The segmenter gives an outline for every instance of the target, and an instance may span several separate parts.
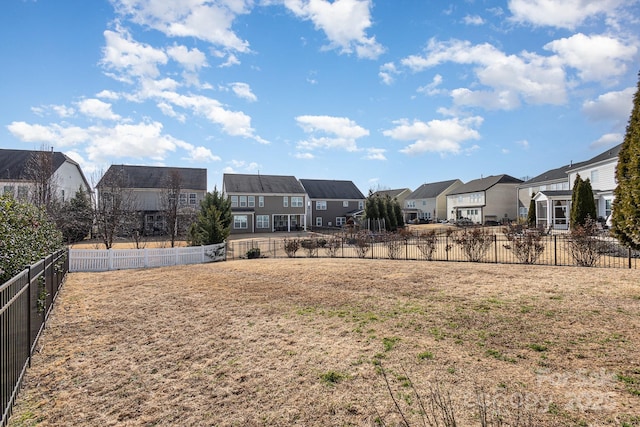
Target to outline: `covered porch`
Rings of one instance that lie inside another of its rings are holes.
[[[306,215],[302,214],[274,214],[272,218],[273,231],[284,231],[288,232],[295,231],[306,231]]]
[[[561,191],[542,191],[537,193],[534,197],[536,212],[536,224],[538,227],[547,228],[551,226],[554,230],[569,230],[569,220],[571,208],[571,204],[572,190],[563,190]]]

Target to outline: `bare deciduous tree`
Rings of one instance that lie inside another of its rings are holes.
[[[111,167],[103,176],[96,186],[97,196],[94,209],[95,213],[95,222],[98,235],[107,249],[112,248],[114,240],[118,235],[129,236],[139,235],[141,220],[141,214],[137,207],[138,203],[133,192],[127,184],[128,176],[123,170]]]
[[[35,206],[44,207],[50,212],[53,203],[56,197],[56,183],[53,175],[54,171],[54,156],[53,149],[48,147],[42,146],[40,151],[35,151],[27,162],[26,169],[26,178],[33,183],[31,195],[31,201]]]

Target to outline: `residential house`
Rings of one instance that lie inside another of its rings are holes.
[[[314,227],[340,227],[346,224],[348,219],[356,216],[362,214],[364,207],[365,197],[352,181],[328,180],[306,179],[300,179],[300,182],[304,188],[308,197],[309,208],[307,210],[307,222]]]
[[[139,212],[143,223],[142,227],[145,234],[162,234],[167,231],[165,214],[167,207],[167,199],[172,187],[179,190],[179,205],[182,213],[194,213],[199,207],[207,192],[207,170],[199,168],[166,167],[123,165],[112,165],[101,178],[96,187],[97,191],[103,194],[98,198],[99,202],[103,195],[117,187],[123,191],[127,191],[131,202],[127,209]],[[172,174],[177,174],[173,178]]]
[[[373,196],[378,196],[384,198],[388,196],[391,200],[396,200],[399,204],[402,210],[403,217],[406,223],[408,220],[410,213],[407,212],[405,208],[405,199],[413,192],[408,188],[399,188],[401,189],[381,190],[377,191],[373,193]]]
[[[32,200],[36,177],[41,171],[31,170],[38,167],[38,156],[50,156],[51,172],[50,183],[55,194],[61,201],[68,201],[74,197],[77,191],[81,188],[86,192],[90,194],[91,188],[82,171],[79,164],[61,152],[49,151],[39,151],[4,149],[0,149],[0,194],[11,194],[16,198],[24,200]]]
[[[604,221],[611,213],[611,207],[614,196],[613,192],[616,186],[615,177],[615,171],[618,159],[618,155],[622,144],[619,144],[586,161],[565,166],[562,171],[557,173],[558,178],[555,183],[541,183],[534,197],[536,209],[536,224],[545,228],[550,226],[557,230],[565,230],[569,228],[569,220],[571,208],[572,189],[578,173],[582,179],[589,179],[594,193],[598,220]],[[564,173],[564,180],[558,177]]]
[[[478,224],[499,222],[517,217],[517,188],[523,181],[508,175],[502,174],[474,180],[457,187],[451,192],[447,194],[447,216],[450,221],[456,221],[462,219],[466,219]]]
[[[306,230],[307,223],[306,192],[301,183],[293,176],[234,174],[224,174],[222,192],[230,198],[233,221],[231,227],[231,233],[258,233],[262,232]]]
[[[434,221],[447,218],[447,201],[446,194],[463,185],[462,181],[458,179],[423,184],[405,198],[404,204],[404,208],[408,222],[419,220]]]

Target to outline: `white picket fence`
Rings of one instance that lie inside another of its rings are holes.
[[[95,272],[115,270],[157,267],[179,265],[194,264],[225,260],[226,243],[212,245],[188,247],[141,249],[111,249],[107,250],[87,249],[69,249],[69,272]]]

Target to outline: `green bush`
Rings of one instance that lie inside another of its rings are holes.
[[[250,249],[249,249],[246,254],[246,257],[249,259],[253,259],[260,258],[261,252],[260,253],[260,248],[255,247]]]
[[[3,283],[23,270],[25,266],[32,264],[43,258],[62,247],[62,234],[57,229],[44,210],[31,204],[17,201],[12,196],[0,196],[0,283]]]

